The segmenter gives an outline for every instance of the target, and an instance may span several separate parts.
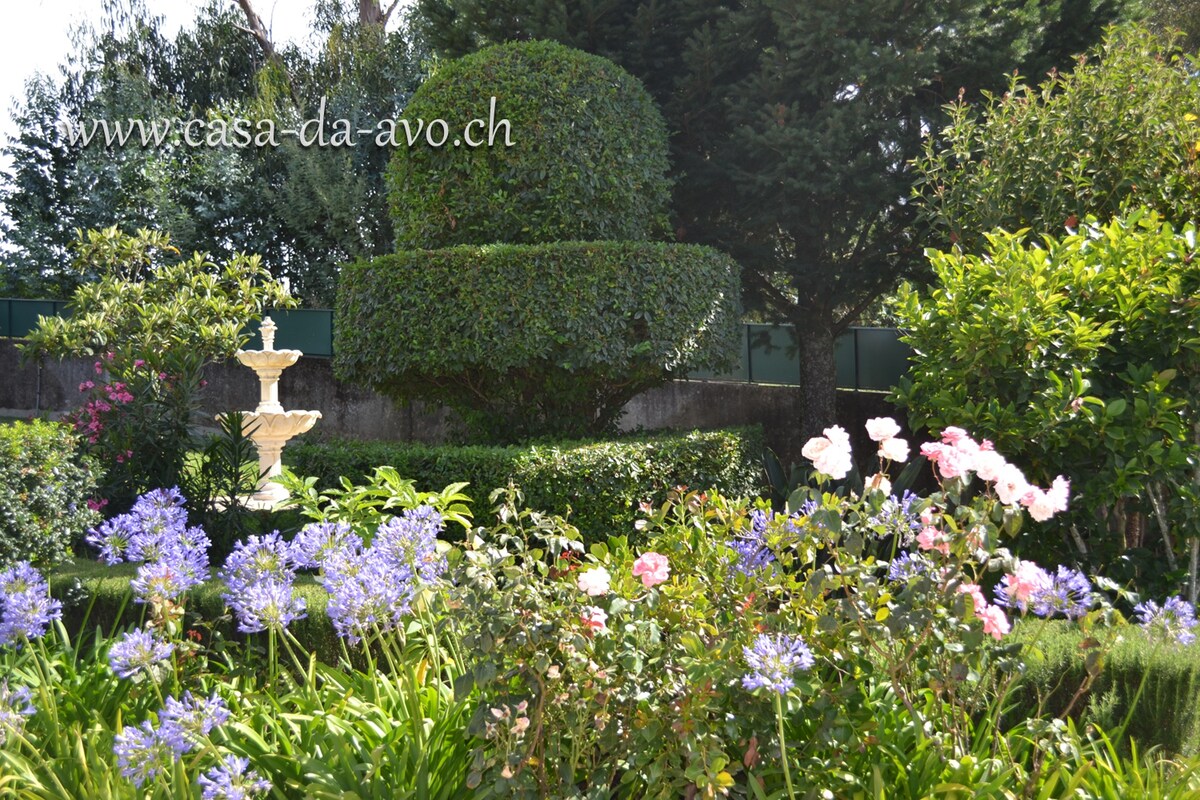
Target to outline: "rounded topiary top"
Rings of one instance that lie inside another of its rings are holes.
[[[643,240],[664,234],[669,191],[666,124],[643,84],[611,61],[551,42],[535,41],[501,44],[439,66],[415,94],[403,113],[412,135],[424,124],[418,143],[406,147],[403,127],[389,170],[390,198],[399,249],[434,249],[463,244],[532,244],[566,240]],[[429,130],[430,121],[441,119],[448,123],[448,140],[441,147],[430,146],[445,134],[438,124]],[[494,128],[494,144],[472,147],[463,139],[485,140]],[[494,120],[489,120],[491,97],[496,97]],[[466,129],[472,119],[484,120]]]

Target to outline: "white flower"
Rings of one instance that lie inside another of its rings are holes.
[[[1030,487],[1021,470],[1012,464],[1005,464],[1001,469],[995,481],[995,488],[1000,501],[1006,505],[1013,505],[1020,502],[1029,491]]]
[[[879,417],[867,420],[866,427],[870,439],[877,442],[883,442],[897,436],[901,431],[900,427],[891,417]]]
[[[802,449],[802,455],[811,461],[818,472],[827,475],[836,480],[844,478],[852,467],[852,461],[848,434],[839,425],[824,429],[825,436],[811,438]]]
[[[596,567],[583,572],[578,576],[577,585],[580,591],[586,592],[589,596],[602,596],[609,592],[611,576],[604,567]]]
[[[998,479],[1007,463],[1001,455],[993,450],[980,450],[975,456],[974,465],[976,473],[981,480],[992,482]]]
[[[899,463],[907,461],[910,451],[908,443],[903,439],[893,437],[882,440],[880,443],[878,454],[880,458]]]
[[[877,489],[885,495],[890,495],[892,490],[892,485],[889,479],[884,473],[880,472],[870,477],[867,482],[867,489]]]

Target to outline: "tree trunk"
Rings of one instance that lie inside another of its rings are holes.
[[[831,325],[813,324],[811,317],[806,323],[796,323],[800,361],[800,380],[799,425],[802,443],[815,436],[821,436],[824,428],[837,424],[835,340],[831,332]]]

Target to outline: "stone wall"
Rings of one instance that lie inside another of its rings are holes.
[[[798,396],[795,387],[730,382],[676,381],[640,395],[628,404],[622,423],[623,429],[699,429],[761,423],[768,443],[787,460],[799,460],[797,413]],[[283,373],[280,383],[280,400],[286,409],[321,410],[322,417],[312,435],[373,439],[410,440],[435,443],[445,440],[450,431],[451,417],[445,410],[416,403],[400,406],[372,391],[336,381],[328,358],[304,358]],[[79,383],[95,376],[92,362],[82,360],[21,364],[14,344],[0,340],[0,415],[17,416],[42,411],[61,413],[79,404]],[[209,367],[201,404],[206,418],[221,411],[254,408],[258,401],[258,383],[253,371],[234,362]],[[903,420],[880,393],[839,392],[839,415],[842,425],[855,436],[856,453],[869,447],[861,433],[866,418],[888,414]]]

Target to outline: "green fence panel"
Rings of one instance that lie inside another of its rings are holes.
[[[895,386],[907,371],[911,347],[900,340],[900,333],[897,329],[881,328],[855,328],[854,332],[857,338],[858,353],[856,386],[861,389],[886,391]]]
[[[748,381],[756,383],[796,386],[800,384],[800,372],[798,352],[793,327],[788,325],[751,324],[746,326],[749,339],[749,352],[750,360]]]
[[[709,371],[699,370],[689,373],[688,378],[698,380],[707,380],[737,382],[749,382],[749,374],[748,326],[742,325],[740,335],[741,344],[735,365],[731,370],[720,374]]]
[[[859,389],[856,379],[857,366],[860,355],[854,329],[850,329],[835,339],[835,367],[836,371],[835,384],[838,389]]]
[[[35,300],[13,299],[8,301],[10,306],[8,315],[8,331],[6,335],[13,338],[24,338],[37,327],[39,316],[56,316],[64,304],[46,300]]]
[[[326,309],[297,309],[267,312],[277,327],[274,345],[276,349],[294,349],[302,351],[306,356],[331,357],[333,353],[332,347],[333,335],[332,329],[333,311]],[[260,349],[262,345],[259,324],[255,323],[249,327],[252,339],[245,345],[245,349]]]

